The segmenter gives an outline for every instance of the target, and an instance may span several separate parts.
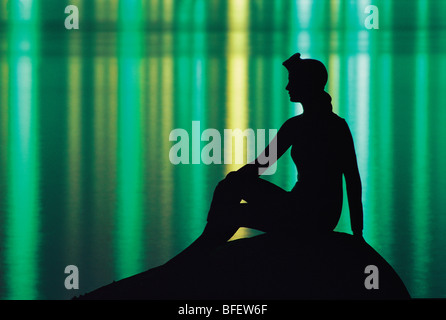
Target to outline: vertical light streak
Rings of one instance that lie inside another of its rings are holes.
[[[446,123],[446,111],[444,107],[446,104],[446,97],[441,89],[446,81],[446,74],[442,71],[446,69],[446,55],[438,55],[431,63],[436,65],[435,72],[435,78],[436,85],[433,85],[436,93],[430,103],[437,105],[436,117],[431,126],[436,129],[434,134],[437,138],[431,137],[433,155],[435,166],[433,166],[431,173],[435,172],[436,176],[432,175],[432,186],[436,189],[431,191],[435,193],[433,205],[431,208],[432,215],[431,222],[435,221],[435,227],[432,229],[441,230],[444,232],[446,224],[446,216],[442,213],[442,208],[446,208],[446,197],[443,196],[446,192],[446,168],[444,164],[446,161],[446,149],[444,146],[444,142],[446,139],[446,126],[443,124]],[[443,268],[443,264],[437,264],[438,273],[442,272]],[[442,247],[442,241],[436,241],[438,246]],[[441,232],[431,230],[432,233],[436,233],[437,235]],[[443,287],[441,282],[438,285]],[[435,176],[440,177],[435,180]]]
[[[116,23],[118,16],[118,12],[119,0],[95,0],[95,21],[98,23],[111,22]],[[80,6],[79,8],[80,12],[82,12]]]
[[[95,40],[93,74],[94,91],[93,96],[94,101],[93,120],[94,125],[93,134],[94,155],[93,160],[93,212],[92,227],[93,232],[91,250],[97,258],[97,263],[101,265],[107,262],[110,246],[108,232],[100,232],[97,230],[109,230],[114,224],[113,218],[116,211],[116,192],[117,188],[116,173],[116,158],[115,153],[117,149],[117,120],[118,90],[117,85],[118,77],[116,56],[109,54],[110,51],[114,53],[116,49],[116,33],[98,31],[94,33]],[[116,23],[118,14],[118,1],[101,1],[95,3],[95,21],[105,26],[109,23]],[[107,46],[105,52],[103,40],[106,36]],[[113,277],[112,273],[108,276],[105,272],[100,275]],[[108,271],[113,273],[113,269]]]
[[[339,107],[340,85],[340,58],[338,53],[332,53],[329,55],[328,66],[328,73],[329,79],[328,77],[327,92],[330,94],[332,98],[333,112],[337,114],[339,113]]]
[[[210,4],[205,0],[183,1],[176,9],[176,18],[177,26],[185,30],[177,33],[174,41],[178,48],[178,53],[175,58],[175,86],[174,97],[182,97],[175,100],[175,124],[175,128],[184,128],[189,132],[190,155],[190,165],[178,166],[174,170],[179,174],[175,184],[178,185],[176,202],[178,210],[174,212],[174,217],[179,220],[175,224],[185,224],[178,237],[181,247],[193,241],[202,232],[206,219],[209,201],[206,171],[207,167],[201,160],[201,150],[204,143],[200,141],[200,133],[209,127],[207,117],[217,110],[215,103],[208,103],[206,93],[208,86],[206,75],[208,67],[211,63],[206,59],[207,41],[206,23],[208,18],[207,6],[212,9],[215,4]],[[191,130],[191,121],[198,121],[199,131],[196,126]],[[215,93],[210,95],[214,98],[219,96]],[[216,71],[214,75],[222,77]]]
[[[141,3],[137,0],[132,1],[120,2],[119,11],[119,19],[121,30],[119,36],[118,85],[118,158],[117,170],[118,186],[117,193],[118,207],[116,233],[116,271],[117,277],[121,278],[143,270],[142,229],[142,181],[143,175],[141,127],[140,85],[141,59],[141,46],[142,41],[141,28]]]
[[[37,253],[38,243],[38,172],[38,145],[36,137],[37,117],[35,98],[35,71],[32,65],[33,61],[29,56],[17,57],[13,67],[14,79],[11,84],[12,97],[10,121],[9,168],[10,177],[9,184],[9,215],[7,225],[7,271],[9,299],[35,299],[38,295],[37,291],[38,257]]]
[[[158,80],[161,84],[161,102],[159,107],[161,108],[161,131],[160,137],[162,137],[158,159],[160,171],[160,185],[161,215],[161,229],[166,238],[165,254],[170,256],[172,249],[172,237],[174,236],[172,230],[173,200],[173,175],[172,166],[168,158],[169,152],[171,145],[169,139],[169,135],[173,125],[173,61],[172,56],[166,55],[159,60],[161,68],[160,78]],[[166,46],[170,44],[171,40],[169,37],[164,44]]]
[[[173,21],[173,8],[174,0],[164,0],[162,1],[163,7],[162,6],[163,12],[163,23],[166,25],[171,25]]]
[[[304,5],[297,1],[292,1],[290,5],[290,16],[288,17],[290,21],[289,27],[290,27],[289,34],[290,32],[288,47],[288,53],[283,60],[287,59],[291,55],[298,52],[301,53],[306,51],[305,45],[309,42],[307,32],[303,30],[302,23],[305,23],[300,16],[309,11],[309,4]],[[289,102],[289,107],[295,115],[301,114],[303,111],[302,105],[298,103]],[[289,167],[288,174],[291,177],[297,178],[297,171],[295,165],[291,164]],[[284,77],[286,77],[286,84],[288,81],[288,73],[284,71]],[[308,16],[308,19],[311,19],[311,16]]]
[[[329,46],[330,50],[328,60],[328,83],[327,90],[332,98],[333,111],[342,117],[345,117],[350,126],[349,115],[345,110],[349,110],[349,94],[350,90],[357,90],[350,86],[350,82],[346,70],[351,71],[350,59],[348,51],[344,51],[343,42],[347,34],[343,28],[351,10],[346,14],[345,3],[337,0],[330,0],[330,23]],[[348,205],[348,199],[346,191],[345,182],[343,185],[343,206],[341,216],[335,231],[351,232],[350,217]],[[356,81],[351,82],[356,84]]]
[[[240,1],[230,0],[228,3],[228,40],[227,49],[228,68],[227,85],[227,109],[228,113],[227,120],[227,128],[233,129],[238,128],[244,130],[247,125],[247,59],[248,49],[247,45],[248,37],[248,1],[244,0]],[[229,164],[227,167],[227,172],[237,169],[239,165]]]
[[[430,241],[429,219],[430,213],[430,165],[429,158],[430,154],[429,131],[429,116],[427,111],[430,101],[428,94],[429,88],[429,70],[427,50],[428,44],[428,35],[426,29],[428,21],[428,3],[425,1],[418,1],[417,15],[418,29],[416,36],[415,79],[414,124],[413,170],[414,176],[412,189],[413,209],[411,222],[413,222],[412,236],[414,247],[414,255],[416,258],[413,262],[413,273],[417,275],[414,285],[415,285],[420,296],[426,296],[429,283],[429,266],[431,258],[429,253]]]
[[[6,146],[8,142],[9,122],[8,124],[9,114],[9,80],[10,74],[8,62],[7,55],[0,55],[0,70],[1,74],[0,91],[0,105],[6,107],[0,108],[0,127],[1,125],[0,132],[1,137],[0,140],[0,145]],[[2,158],[0,161],[1,168],[7,168],[7,148],[2,148],[0,151],[0,155]],[[3,171],[2,174],[3,177]]]
[[[364,215],[364,233],[366,233],[370,225],[370,220],[369,209],[367,205],[370,194],[370,189],[368,183],[369,161],[369,129],[370,95],[370,57],[368,51],[369,34],[363,30],[357,32],[356,48],[355,49],[356,54],[349,57],[349,83],[356,83],[356,88],[349,87],[350,97],[348,107],[348,118],[352,120],[349,124],[351,128],[355,144],[359,169],[361,176],[363,193]],[[362,42],[366,43],[367,47],[360,47]]]
[[[288,82],[288,74],[285,67],[281,64],[294,52],[287,52],[284,48],[284,44],[287,44],[288,39],[282,31],[284,24],[283,16],[285,7],[284,0],[274,1],[270,19],[272,20],[272,51],[273,53],[271,58],[272,68],[271,78],[268,79],[268,88],[271,88],[271,101],[268,105],[267,110],[268,117],[271,122],[264,127],[265,131],[264,142],[266,146],[273,137],[269,135],[269,129],[274,129],[278,130],[286,120],[296,115],[296,110],[295,105],[291,104],[286,90],[285,89]],[[295,167],[289,154],[283,157],[270,168],[266,173],[275,173],[271,176],[265,176],[264,179],[271,177],[271,181],[275,183],[286,190],[291,190],[295,184],[297,175]],[[261,139],[260,135],[256,135],[256,140]],[[252,112],[257,112],[255,104]],[[258,153],[263,150],[257,150]]]
[[[207,78],[206,80],[207,64],[205,55],[206,53],[206,35],[205,31],[206,25],[206,13],[205,9],[206,1],[199,0],[194,2],[193,15],[194,32],[192,36],[193,51],[192,64],[193,73],[192,78],[192,120],[196,120],[200,121],[201,130],[205,130],[208,126],[206,116],[209,108],[214,106],[207,106],[205,101],[206,95],[206,90]],[[193,229],[198,231],[201,227],[208,208],[204,205],[208,203],[205,198],[207,185],[205,170],[206,165],[202,164],[198,165],[192,165],[191,169],[193,181],[192,186],[193,191],[192,193],[195,199],[191,208],[190,224]],[[201,153],[201,148],[199,148],[198,152]]]
[[[370,153],[369,137],[370,123],[370,57],[369,53],[359,53],[357,57],[357,64],[356,68],[357,72],[357,90],[356,103],[352,106],[357,108],[355,123],[355,144],[358,160],[358,165],[360,172],[362,183],[364,213],[364,235],[368,232],[370,225],[370,208],[368,207],[369,203],[371,188],[369,183],[370,161],[369,157]],[[368,35],[366,33],[364,37],[368,39]],[[368,31],[360,31],[359,34],[363,33]]]
[[[289,29],[290,35],[290,40],[288,45],[288,49],[291,55],[291,53],[299,52],[299,49],[297,41],[297,36],[299,28],[299,23],[298,16],[297,11],[298,13],[298,2],[296,1],[292,1],[290,5],[290,12],[288,18],[290,22],[289,27],[290,25],[290,31]]]
[[[155,48],[147,47],[147,51],[144,65],[145,69],[144,73],[147,78],[147,83],[142,90],[147,92],[143,95],[146,97],[146,125],[145,132],[147,140],[144,144],[147,162],[151,168],[146,171],[147,193],[149,196],[146,209],[149,215],[149,220],[146,226],[148,230],[147,234],[148,242],[155,241],[161,243],[168,243],[170,235],[170,229],[163,231],[159,226],[162,215],[161,208],[159,204],[160,194],[159,182],[160,172],[160,167],[159,162],[161,157],[158,151],[160,148],[160,134],[161,130],[160,115],[162,107],[161,102],[161,86],[159,74],[161,73],[161,67],[160,58],[157,56]],[[144,2],[146,5],[146,18],[150,25],[155,24],[161,15],[160,0],[151,0]],[[156,254],[150,254],[154,251],[149,250],[150,258],[150,264],[155,264],[151,256],[159,256],[159,260],[166,261],[167,255],[164,250],[156,250]],[[149,41],[157,40],[163,33],[148,34]]]
[[[289,49],[290,47],[290,55],[298,52],[301,53],[303,59],[306,58],[315,58],[312,54],[314,53],[314,49],[312,52],[312,44],[316,44],[311,42],[318,37],[315,37],[316,33],[310,33],[309,30],[314,27],[313,23],[315,22],[313,11],[316,6],[313,0],[306,0],[302,1],[297,1],[292,3],[292,9],[295,13],[295,17],[291,17],[291,32]],[[296,106],[295,110],[295,114],[299,114],[303,112],[302,105],[299,103],[294,105]]]
[[[108,80],[107,79],[106,85],[108,89],[107,99],[108,113],[107,132],[109,132],[109,136],[107,136],[108,141],[108,145],[110,156],[109,163],[111,168],[116,168],[116,157],[112,156],[113,151],[117,149],[117,138],[118,110],[118,59],[114,56],[107,58],[106,65],[107,72],[106,76]],[[113,185],[115,185],[116,179],[115,173],[113,173]]]
[[[312,17],[311,13],[313,4],[313,0],[306,0],[304,1],[292,1],[291,6],[290,26],[289,49],[290,55],[298,52],[301,53],[303,59],[309,53],[310,49],[311,38],[308,30],[311,26]],[[302,113],[303,110],[301,104],[296,104],[297,108],[296,110],[296,114]]]
[[[338,0],[329,0],[330,2],[330,22],[331,26],[330,29],[332,34],[335,29],[339,28],[340,22],[340,7],[342,2]]]
[[[333,112],[339,115],[340,113],[340,108],[341,98],[340,100],[342,86],[341,85],[341,61],[340,55],[338,49],[334,46],[334,42],[338,40],[336,35],[339,32],[333,29],[330,33],[330,46],[331,48],[328,60],[328,64],[327,68],[328,74],[328,83],[326,88],[327,92],[331,95],[332,99]],[[343,202],[343,206],[341,216],[335,231],[347,232],[351,232],[347,201],[348,200],[346,194],[345,184],[344,183]]]
[[[95,195],[97,195],[107,186],[106,179],[107,172],[106,169],[108,166],[107,161],[110,155],[107,154],[107,146],[106,144],[107,138],[110,134],[107,130],[107,109],[109,109],[107,95],[109,94],[107,84],[108,73],[107,58],[99,55],[95,56],[94,69],[94,173]],[[94,212],[98,214],[102,212],[100,197],[95,197],[95,208]]]
[[[372,39],[376,39],[371,48],[381,53],[376,55],[371,72],[375,90],[372,94],[375,102],[371,104],[370,115],[370,130],[375,130],[369,134],[374,140],[369,142],[370,153],[374,163],[370,168],[369,181],[374,184],[371,187],[372,196],[368,199],[362,199],[370,202],[370,225],[367,239],[387,258],[394,257],[394,237],[395,233],[393,229],[395,204],[394,198],[396,190],[394,170],[394,147],[393,128],[394,124],[393,113],[394,90],[393,85],[393,55],[389,53],[392,49],[387,40],[392,34],[390,26],[387,30],[369,30]],[[391,26],[392,22],[392,2],[384,2],[378,8],[387,14],[380,17],[383,25]],[[383,234],[389,235],[386,239]]]
[[[162,220],[162,215],[159,204],[160,193],[159,186],[160,167],[159,163],[160,155],[158,151],[161,142],[159,138],[161,130],[160,117],[161,107],[161,85],[159,77],[161,71],[159,58],[149,55],[147,58],[146,72],[148,76],[148,82],[145,90],[147,90],[147,123],[151,123],[147,127],[147,142],[145,143],[147,150],[147,163],[151,165],[152,169],[147,171],[147,194],[151,195],[148,202],[150,206],[148,210],[150,217],[154,217],[149,221],[149,229],[151,232],[147,235],[156,242],[168,243],[170,235],[170,229],[163,231],[155,222]],[[161,257],[165,260],[168,256]],[[160,256],[165,253],[162,251]]]
[[[248,55],[248,28],[249,24],[248,17],[248,0],[228,0],[228,19],[227,60],[227,110],[226,129],[236,129],[245,130],[248,126],[247,103],[248,103],[247,96],[248,89],[247,82],[248,63],[247,59]],[[224,165],[226,173],[239,169],[241,165],[234,163],[236,154],[244,154],[245,150],[241,145],[242,150],[237,150],[234,142],[231,150],[227,150],[226,143],[224,150],[225,156],[230,155],[229,159],[231,159],[230,163]],[[242,229],[232,238],[245,237],[247,234],[245,229]],[[239,139],[234,133],[235,139]]]
[[[393,94],[392,81],[393,67],[392,54],[383,54],[380,59],[379,70],[383,70],[379,74],[378,83],[380,83],[378,90],[377,109],[376,111],[378,115],[377,120],[379,123],[377,127],[376,137],[378,142],[371,147],[376,148],[377,155],[376,161],[380,164],[376,166],[377,170],[373,171],[374,177],[376,181],[375,191],[377,195],[376,200],[371,200],[379,202],[375,206],[376,210],[374,213],[376,216],[374,221],[377,221],[371,227],[371,234],[374,238],[376,244],[383,248],[384,252],[388,252],[391,257],[390,251],[393,246],[393,237],[389,237],[386,241],[382,241],[381,234],[393,235],[392,224],[393,226],[395,185],[394,176],[394,140],[392,135],[394,122],[392,108]]]
[[[155,202],[159,207],[158,211],[153,213],[160,224],[156,226],[159,237],[158,241],[164,245],[160,255],[161,260],[166,260],[172,257],[173,239],[174,238],[172,217],[173,215],[173,173],[172,166],[168,157],[171,144],[169,140],[169,134],[173,127],[173,59],[170,52],[169,52],[173,42],[172,33],[166,32],[158,34],[162,54],[149,59],[149,69],[149,81],[151,90],[150,114],[151,124],[154,120],[158,123],[155,128],[150,128],[150,133],[152,144],[148,145],[149,149],[148,152],[158,172],[156,176],[158,180],[158,186],[148,185],[158,197]],[[173,20],[173,3],[169,1],[161,4],[154,3],[155,9],[160,9],[160,16],[163,25],[170,24]],[[148,184],[153,184],[154,180],[150,180]]]
[[[145,11],[147,15],[146,18],[149,22],[150,23],[154,23],[158,21],[160,15],[160,2],[161,4],[162,0],[147,0],[149,1],[144,1],[145,4],[147,4],[148,8],[145,8]]]
[[[0,146],[4,146],[0,150],[0,182],[2,186],[0,189],[0,203],[1,209],[0,220],[0,224],[5,227],[6,217],[7,215],[3,208],[4,208],[8,200],[7,196],[8,190],[6,185],[8,174],[8,167],[9,163],[8,154],[9,132],[9,115],[10,111],[9,100],[9,82],[10,76],[8,54],[4,48],[9,44],[7,37],[1,36],[0,41],[0,94]],[[6,270],[6,253],[3,245],[7,243],[4,230],[0,230],[0,270]],[[1,17],[1,21],[6,21],[7,17],[6,12],[6,2],[2,1],[0,4],[2,6]],[[0,271],[0,287],[3,287],[6,274]],[[4,290],[0,290],[0,299],[6,298]]]
[[[339,41],[339,22],[340,6],[340,2],[335,0],[330,0],[330,24],[329,31],[330,29],[329,46],[329,54],[327,70],[328,72],[328,78],[327,91],[332,97],[333,112],[339,113],[340,79],[340,72]]]
[[[36,54],[38,49],[36,25],[38,21],[36,16],[37,6],[36,1],[24,1],[11,4],[10,21],[10,53],[9,61],[10,65],[9,124],[9,135],[8,154],[9,158],[8,201],[8,214],[6,220],[5,259],[6,261],[5,272],[7,299],[34,299],[39,297],[38,287],[39,263],[38,253],[39,241],[38,233],[39,229],[39,194],[38,190],[39,178],[39,160],[38,125],[37,82],[36,71],[38,67],[38,58]]]
[[[229,31],[228,35],[227,54],[228,71],[227,78],[227,111],[226,128],[246,130],[248,124],[247,105],[247,63],[247,59],[248,49],[247,45],[248,37],[248,2],[245,0],[240,1],[230,0],[228,4],[228,27]],[[226,150],[223,152],[230,152],[232,161],[226,165],[226,172],[237,170],[241,164],[235,164],[235,158],[234,154],[244,152],[244,150],[235,150],[234,143],[232,150]]]
[[[313,0],[303,0],[301,1],[296,1],[297,8],[297,15],[300,26],[300,28],[305,29],[307,29],[311,27],[312,14],[311,13],[313,6]]]
[[[69,254],[76,256],[79,254],[79,244],[75,243],[79,240],[79,216],[82,211],[82,113],[81,108],[82,86],[81,82],[82,76],[82,58],[78,55],[70,54],[68,58],[68,72],[67,76],[68,84],[67,100],[68,114],[67,135],[68,141],[67,166],[68,170],[67,203],[67,226],[68,230],[67,235],[68,248],[71,248]],[[83,45],[78,33],[73,32],[69,34],[69,52],[76,52]]]
[[[418,258],[414,260],[414,268],[413,272],[418,275],[416,287],[421,296],[425,296],[425,292],[428,279],[428,267],[430,259],[429,250],[429,201],[430,193],[429,140],[428,132],[429,128],[428,115],[426,111],[429,100],[427,94],[428,89],[427,64],[427,58],[425,54],[418,54],[416,58],[416,72],[414,89],[416,87],[415,98],[415,125],[414,129],[413,168],[414,177],[412,189],[413,208],[412,217],[413,226],[412,233],[412,237],[415,249],[414,255]]]
[[[356,22],[363,13],[359,9],[358,4],[353,2],[348,5],[347,11],[350,25],[356,27],[351,31],[346,33],[347,39],[351,38],[349,45],[346,52],[348,72],[347,75],[347,101],[345,101],[347,108],[347,112],[345,117],[351,129],[356,149],[358,164],[362,182],[364,213],[364,232],[366,236],[370,226],[370,217],[368,214],[370,210],[367,200],[370,196],[370,186],[368,182],[369,158],[369,120],[370,98],[370,60],[369,47],[370,35],[367,30],[363,30],[362,26],[358,26]]]
[[[11,4],[9,3],[11,2],[2,0],[1,2],[0,0],[0,20],[3,21],[7,21],[8,19],[8,6]]]

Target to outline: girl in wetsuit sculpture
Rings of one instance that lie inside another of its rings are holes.
[[[287,191],[259,177],[261,170],[265,169],[258,160],[246,165],[237,171],[229,173],[225,179],[220,182],[215,189],[208,216],[207,224],[203,233],[191,246],[174,258],[171,262],[195,257],[229,240],[239,227],[248,227],[267,232],[275,232],[302,233],[314,235],[322,235],[332,231],[336,226],[341,215],[343,195],[342,174],[345,177],[352,229],[354,236],[362,240],[363,216],[361,183],[352,136],[347,123],[341,118],[332,112],[331,97],[324,89],[328,78],[327,70],[320,61],[311,59],[301,59],[300,54],[296,53],[283,63],[289,73],[289,81],[286,87],[292,102],[301,102],[304,112],[300,115],[290,118],[282,125],[272,143],[276,143],[277,159],[281,157],[287,149],[291,147],[291,155],[298,172],[298,180],[291,191]],[[264,152],[270,152],[269,145]],[[248,203],[240,203],[242,199]]]

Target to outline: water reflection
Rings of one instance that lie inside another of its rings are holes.
[[[0,22],[3,27],[0,36],[0,144],[0,196],[1,298],[66,298],[70,293],[54,283],[54,274],[62,273],[66,264],[77,264],[84,275],[80,289],[86,290],[162,263],[189,244],[202,231],[213,188],[228,171],[237,169],[239,165],[172,165],[168,158],[170,148],[169,133],[174,128],[191,129],[192,121],[200,121],[201,129],[277,129],[288,118],[302,112],[301,106],[288,103],[285,93],[286,73],[281,62],[295,52],[324,61],[329,71],[328,92],[332,95],[334,111],[349,121],[355,141],[364,188],[365,238],[397,269],[414,297],[444,297],[446,279],[443,273],[446,261],[442,236],[445,231],[446,152],[444,147],[446,114],[442,85],[445,81],[444,3],[437,1],[380,1],[380,30],[365,30],[363,8],[369,1],[245,1],[127,1],[76,1],[82,16],[79,33],[57,29],[57,11],[48,1],[21,1],[30,7],[7,7],[7,1],[1,1]],[[287,189],[292,188],[297,172],[288,154],[279,160],[276,173],[266,178]],[[337,230],[351,232],[346,205]],[[251,234],[249,230],[243,230],[238,236]]]
[[[115,233],[116,269],[116,277],[120,279],[135,273],[143,268],[143,248],[142,244],[143,226],[142,222],[143,214],[143,179],[144,175],[142,122],[141,87],[143,83],[141,79],[142,75],[142,32],[138,31],[142,20],[140,3],[135,1],[131,3],[121,4],[119,19],[122,30],[119,34],[118,43],[118,113],[117,122],[118,126],[117,155],[117,207]]]
[[[67,115],[67,166],[68,170],[67,175],[67,187],[66,212],[68,219],[68,228],[66,236],[66,240],[70,249],[69,254],[78,259],[80,252],[79,240],[81,237],[80,226],[80,216],[82,212],[82,205],[83,201],[82,196],[82,106],[81,98],[82,94],[82,58],[79,56],[70,56],[67,60],[67,92],[68,90],[66,105],[68,110]],[[68,46],[75,49],[82,46],[81,40],[77,35],[73,33],[68,41]]]
[[[7,209],[7,216],[4,227],[4,254],[5,264],[3,268],[6,294],[10,299],[34,299],[40,297],[37,287],[39,280],[39,247],[40,243],[39,232],[39,215],[40,211],[39,200],[39,161],[40,143],[38,137],[39,122],[37,70],[38,66],[38,46],[35,19],[35,6],[29,3],[21,6],[17,4],[13,5],[11,15],[14,20],[9,35],[9,80],[8,123],[7,166],[8,170],[6,176],[8,188]]]

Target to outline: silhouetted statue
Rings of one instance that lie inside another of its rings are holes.
[[[331,97],[324,89],[328,76],[325,66],[319,61],[311,59],[301,59],[300,54],[296,53],[283,63],[289,73],[289,81],[286,87],[292,102],[301,102],[304,112],[300,115],[290,118],[282,125],[272,143],[277,143],[277,160],[291,147],[291,155],[298,172],[298,180],[291,191],[287,191],[259,177],[259,169],[262,168],[261,161],[256,160],[229,174],[216,186],[208,215],[207,224],[201,236],[184,251],[166,264],[171,265],[179,261],[193,260],[206,252],[230,239],[239,227],[247,227],[269,232],[292,233],[296,235],[319,236],[329,233],[335,228],[341,215],[343,195],[342,176],[345,175],[352,230],[355,237],[362,240],[363,218],[361,183],[352,136],[346,121],[332,112]],[[269,146],[263,151],[268,154]],[[242,199],[248,203],[240,203]]]
[[[332,112],[331,98],[324,90],[328,76],[324,65],[316,60],[300,58],[300,54],[296,54],[282,64],[289,70],[289,82],[287,86],[291,101],[303,103],[304,113],[286,121],[264,152],[277,152],[277,160],[291,146],[291,155],[298,169],[298,181],[289,192],[259,177],[259,172],[263,172],[262,153],[255,161],[228,175],[215,189],[209,212],[206,226],[201,236],[182,252],[163,265],[108,285],[80,297],[80,299],[305,299],[405,299],[411,298],[404,284],[389,264],[362,239],[363,217],[361,194],[361,184],[352,136],[346,122]],[[353,236],[333,231],[341,215],[343,195],[342,179],[345,175]],[[255,237],[227,242],[239,227],[250,227],[267,232]],[[365,272],[370,266],[380,271],[372,276]],[[374,278],[373,287],[366,284]]]

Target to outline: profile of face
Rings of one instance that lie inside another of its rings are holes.
[[[288,83],[285,89],[288,91],[291,102],[302,102],[309,101],[322,93],[327,82],[328,76],[326,68],[320,61],[312,59],[300,59],[300,52],[292,56],[282,64],[287,68],[289,73],[288,76]]]
[[[313,96],[320,92],[320,87],[315,85],[310,79],[306,79],[298,74],[294,72],[289,72],[288,78],[288,82],[286,88],[285,88],[288,92],[291,102],[303,102],[309,99]]]

